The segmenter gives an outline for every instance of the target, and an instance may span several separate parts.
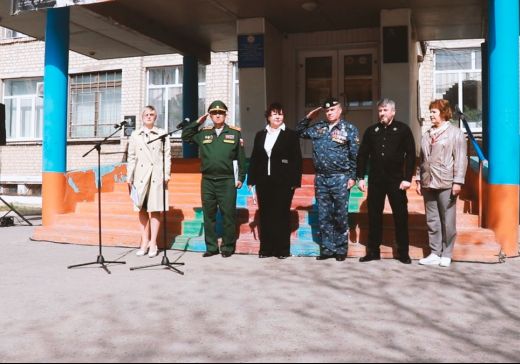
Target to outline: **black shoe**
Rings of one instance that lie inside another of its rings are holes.
[[[271,255],[259,254],[258,257],[261,258],[268,258],[273,256]]]
[[[346,252],[345,254],[336,254],[335,257],[336,261],[345,261],[345,260],[347,256]]]
[[[210,257],[216,255],[220,254],[219,253],[218,250],[217,252],[206,252],[201,256],[206,257]]]
[[[231,252],[223,252],[221,253],[222,257],[227,258],[233,255],[233,253]]]
[[[280,255],[276,257],[279,259],[285,259],[289,257],[290,256],[284,255]]]
[[[397,260],[404,264],[411,264],[412,262],[411,258],[408,256],[404,257],[398,257]]]
[[[381,259],[380,254],[373,254],[369,253],[359,259],[360,262],[367,262],[375,260],[379,260]]]
[[[334,258],[334,255],[320,255],[316,257],[316,260],[324,260]]]

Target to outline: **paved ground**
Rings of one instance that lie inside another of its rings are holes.
[[[126,261],[126,265],[111,265],[111,276],[99,268],[66,269],[68,265],[96,260],[97,247],[30,242],[31,227],[0,228],[1,253],[0,266],[0,362],[288,362],[382,362],[516,362],[520,361],[520,259],[494,265],[455,263],[449,269],[402,265],[392,260],[361,264],[356,260],[319,262],[311,258],[290,258],[284,261],[245,256],[203,258],[197,253],[168,252],[170,259],[185,262],[184,276],[161,269],[129,271],[131,266],[160,262],[160,258],[137,258],[132,249],[108,248],[103,250],[105,258]]]

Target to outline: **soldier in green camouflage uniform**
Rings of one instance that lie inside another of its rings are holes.
[[[208,113],[204,115],[184,128],[182,135],[182,141],[196,143],[199,147],[201,161],[202,183],[201,187],[206,249],[203,257],[209,257],[219,253],[216,230],[216,216],[218,207],[223,215],[224,234],[220,250],[223,257],[229,257],[235,252],[237,236],[236,231],[236,209],[237,189],[241,188],[244,181],[246,172],[245,163],[245,156],[240,129],[226,124],[227,106],[221,101],[217,100],[211,103],[208,109]],[[199,130],[200,124],[201,126],[209,115],[214,125]],[[238,181],[235,180],[233,161],[237,161],[238,167]]]

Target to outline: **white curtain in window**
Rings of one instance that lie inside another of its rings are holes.
[[[108,88],[100,91],[99,104],[98,133],[98,137],[105,137],[110,135],[113,131],[113,125],[121,121],[121,88]]]

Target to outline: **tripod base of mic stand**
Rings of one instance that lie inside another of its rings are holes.
[[[68,266],[68,269],[87,266],[91,265],[100,264],[103,269],[109,274],[111,274],[106,265],[107,264],[126,264],[126,262],[112,261],[106,261],[102,255],[99,255],[96,261],[87,263],[80,264]]]
[[[3,215],[2,219],[6,217],[11,212],[13,212],[30,226],[33,226],[33,224],[28,220],[13,207],[13,205],[12,205],[7,202],[1,197],[0,198],[0,202],[7,206],[9,209],[9,211],[5,214]]]
[[[130,268],[131,271],[140,269],[163,266],[179,274],[184,275],[184,272],[183,272],[173,266],[178,265],[183,265],[186,263],[171,263],[166,255],[164,255],[160,264],[156,264]]]

